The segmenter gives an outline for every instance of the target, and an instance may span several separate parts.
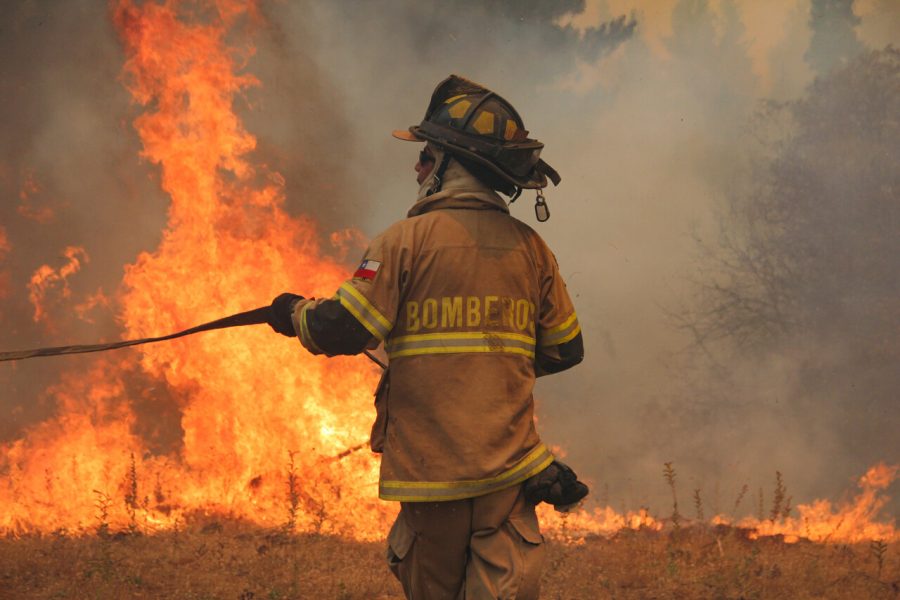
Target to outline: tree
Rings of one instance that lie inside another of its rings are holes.
[[[853,12],[853,0],[811,0],[809,25],[812,32],[810,46],[805,55],[806,61],[818,75],[826,75],[832,68],[845,64],[860,54],[865,49],[856,37],[855,28],[861,21]]]
[[[802,342],[813,344],[838,342],[861,360],[863,356],[871,364],[900,358],[900,125],[900,51],[890,48],[862,56],[812,84],[805,98],[789,104],[767,106],[760,117],[760,130],[789,130],[764,142],[768,157],[757,167],[751,192],[731,195],[721,220],[721,237],[715,245],[702,245],[706,257],[702,274],[697,283],[696,307],[678,316],[682,326],[692,331],[700,347],[722,341],[740,349],[770,350],[784,344]]]
[[[787,469],[804,471],[814,483],[805,493],[833,493],[823,488],[876,462],[900,455],[900,368],[900,184],[900,51],[890,48],[862,56],[815,82],[800,101],[768,105],[761,111],[754,130],[760,134],[761,150],[749,190],[728,194],[721,212],[719,238],[701,241],[703,256],[691,308],[675,314],[679,324],[692,333],[701,356],[688,352],[677,365],[685,388],[673,401],[648,415],[647,422],[669,428],[656,434],[657,440],[701,427],[709,435],[697,436],[692,451],[712,469],[721,468],[716,455],[747,456]]]

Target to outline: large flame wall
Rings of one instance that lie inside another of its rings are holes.
[[[190,512],[214,512],[273,526],[288,520],[292,500],[287,477],[292,455],[296,480],[293,499],[297,528],[378,537],[395,507],[376,501],[377,460],[365,447],[371,416],[372,391],[379,373],[364,358],[326,359],[309,356],[297,342],[274,334],[266,326],[216,332],[139,349],[140,368],[180,399],[184,442],[178,455],[152,456],[132,432],[134,422],[123,379],[133,367],[127,359],[100,358],[87,373],[70,373],[51,391],[58,403],[58,415],[2,450],[9,475],[0,486],[0,529],[77,529],[98,524],[98,501],[110,497],[110,525],[123,526],[137,514],[142,526],[170,526]],[[112,12],[128,57],[122,78],[144,113],[133,123],[143,143],[143,157],[160,168],[162,186],[171,198],[168,223],[158,248],[127,267],[120,294],[125,337],[141,337],[180,329],[260,305],[288,288],[312,295],[330,295],[347,275],[347,268],[322,254],[319,233],[311,219],[290,217],[283,211],[283,177],[248,159],[256,139],[244,129],[232,107],[243,89],[258,83],[252,76],[237,73],[253,48],[230,48],[224,39],[233,27],[254,27],[254,5],[225,1],[207,7],[206,19],[187,18],[194,5],[119,2]]]

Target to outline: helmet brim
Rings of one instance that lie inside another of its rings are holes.
[[[424,138],[415,135],[409,130],[392,130],[392,136],[397,139],[404,141],[419,142],[423,142],[428,141]]]
[[[477,153],[472,151],[465,147],[450,143],[446,140],[429,134],[416,125],[410,128],[411,136],[418,141],[429,141],[434,143],[448,151],[452,154],[456,154],[472,160],[489,169],[505,180],[520,188],[529,189],[538,189],[546,187],[548,183],[547,177],[536,169],[531,171],[527,178],[519,177],[506,171]]]

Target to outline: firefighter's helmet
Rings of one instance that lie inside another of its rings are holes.
[[[405,130],[393,131],[394,138],[412,141],[429,141],[440,146],[450,153],[464,160],[470,160],[489,169],[493,173],[517,188],[536,189],[546,187],[549,179],[556,185],[561,181],[559,174],[539,157],[544,144],[529,137],[521,118],[509,102],[481,85],[452,74],[436,87],[422,122]]]

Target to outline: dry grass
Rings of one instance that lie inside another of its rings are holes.
[[[882,561],[878,561],[878,550],[868,544],[845,545],[817,544],[803,540],[787,545],[780,536],[750,540],[747,531],[735,528],[682,525],[681,529],[665,532],[623,530],[610,539],[593,539],[574,547],[551,543],[551,559],[542,597],[555,600],[634,599],[793,599],[820,598],[850,600],[900,598],[900,560],[898,544],[879,546]]]
[[[181,531],[148,536],[128,533],[79,537],[55,535],[0,539],[0,599],[82,599],[158,598],[247,600],[301,598],[385,600],[402,597],[400,589],[384,565],[384,544],[354,542],[318,535],[289,535],[231,522],[210,522]],[[744,530],[722,527],[683,527],[668,533],[624,530],[609,539],[595,538],[571,543],[549,540],[542,598],[571,600],[673,598],[747,599],[772,598],[900,599],[900,550],[897,543],[858,544],[854,546],[800,542],[788,545],[777,537],[751,541]]]

